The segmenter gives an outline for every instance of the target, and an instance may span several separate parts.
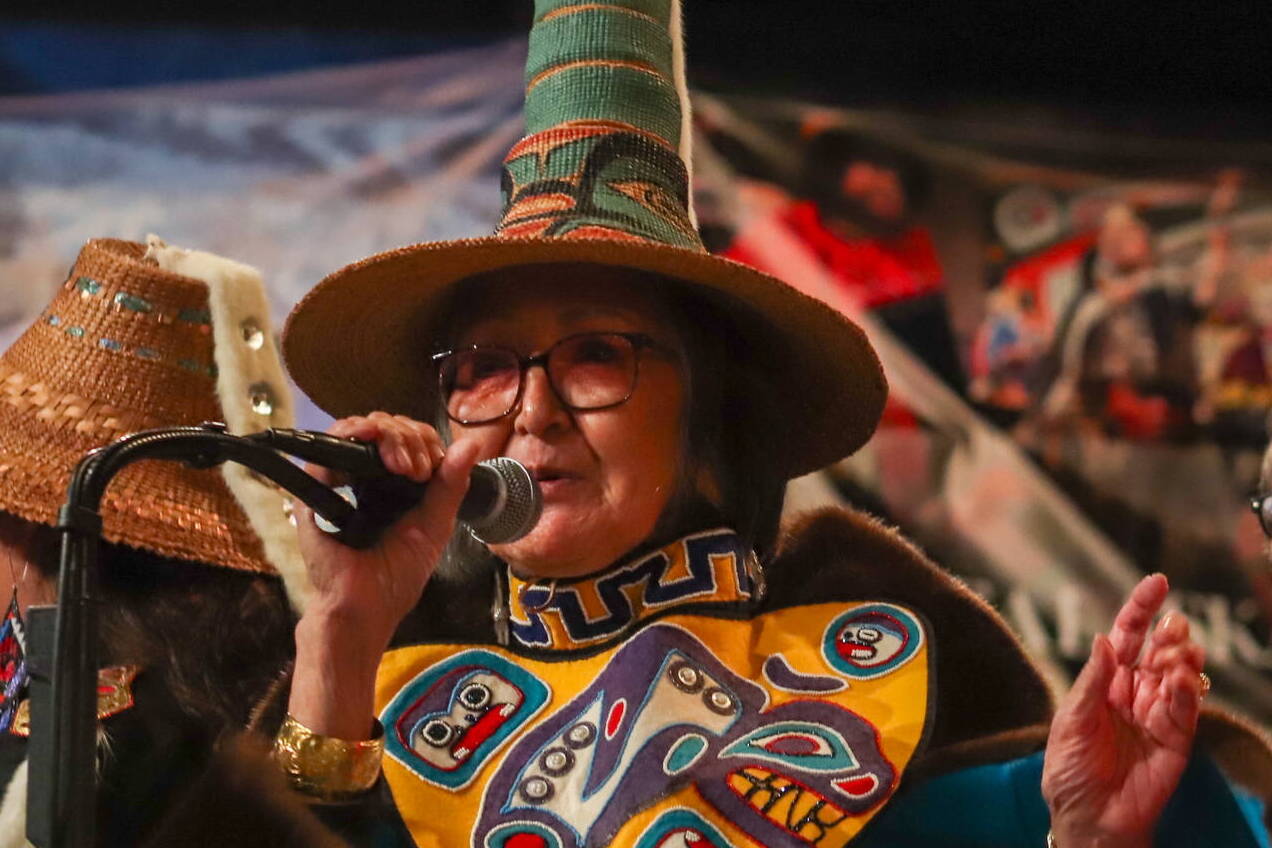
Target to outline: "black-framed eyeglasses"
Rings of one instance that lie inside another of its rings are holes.
[[[1264,494],[1262,495],[1252,496],[1249,503],[1252,510],[1258,519],[1262,530],[1266,537],[1272,540],[1272,494]]]
[[[620,405],[632,396],[638,381],[641,351],[662,346],[644,333],[612,332],[585,332],[564,337],[539,354],[526,357],[509,348],[491,345],[475,345],[437,353],[431,357],[438,370],[439,386],[447,417],[465,426],[493,422],[510,414],[519,406],[524,389],[526,371],[535,364],[543,367],[555,396],[568,409],[578,411],[600,410]]]

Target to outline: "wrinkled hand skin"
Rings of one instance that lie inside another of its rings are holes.
[[[299,526],[301,547],[315,591],[310,607],[316,612],[344,615],[389,638],[395,625],[415,605],[453,529],[455,512],[466,489],[471,464],[467,455],[447,458],[442,439],[431,426],[402,417],[379,412],[367,416],[341,419],[328,430],[331,435],[376,443],[383,463],[389,471],[421,483],[437,478],[428,488],[421,504],[403,517],[373,548],[358,551],[336,542],[315,527],[310,510],[302,505]],[[328,484],[337,482],[326,468],[310,465],[307,470]],[[458,446],[453,453],[471,454],[471,445]]]
[[[1058,848],[1142,848],[1150,846],[1159,816],[1179,782],[1188,761],[1196,731],[1202,693],[1200,673],[1204,664],[1204,650],[1190,638],[1187,620],[1176,612],[1167,615],[1151,627],[1170,587],[1162,574],[1145,577],[1134,589],[1116,617],[1111,633],[1094,637],[1090,658],[1059,706],[1052,723],[1045,755],[1042,790],[1051,812],[1052,829]]]
[[[399,623],[418,601],[453,531],[459,505],[467,489],[471,470],[477,459],[477,444],[460,439],[447,449],[432,426],[404,417],[377,412],[339,420],[328,431],[331,435],[374,442],[388,471],[428,484],[423,500],[388,529],[374,547],[359,551],[341,544],[315,526],[310,508],[297,507],[300,547],[315,591],[296,629],[297,658],[289,710],[296,719],[317,733],[349,740],[364,739],[370,734],[375,671],[380,659]],[[329,470],[311,465],[305,470],[328,484],[336,483]]]

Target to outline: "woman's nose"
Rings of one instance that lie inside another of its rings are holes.
[[[518,432],[540,435],[556,427],[568,427],[571,419],[569,411],[563,405],[553,390],[545,369],[540,365],[533,365],[527,369],[524,375],[524,384],[520,406],[515,415],[515,428]]]

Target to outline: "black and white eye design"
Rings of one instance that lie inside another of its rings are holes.
[[[458,697],[460,704],[468,710],[481,710],[488,706],[492,699],[491,690],[486,685],[476,682],[471,682],[462,689]]]
[[[425,742],[434,747],[443,748],[449,745],[455,737],[455,728],[445,721],[439,718],[432,718],[419,729],[419,735]]]
[[[883,638],[883,634],[879,629],[868,626],[863,626],[858,628],[855,634],[855,638],[862,643],[871,644],[878,642]]]

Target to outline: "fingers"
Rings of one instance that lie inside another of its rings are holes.
[[[401,445],[404,449],[410,462],[410,473],[406,475],[418,482],[424,482],[431,478],[437,465],[442,461],[445,451],[440,437],[431,426],[415,421],[404,416],[393,416],[401,438]]]
[[[471,472],[480,455],[480,445],[475,441],[461,439],[453,444],[440,462],[420,504],[404,516],[400,523],[402,535],[412,544],[424,546],[428,550],[440,553],[452,531],[459,506],[468,489]]]
[[[430,425],[402,416],[377,411],[365,416],[355,416],[338,421],[327,431],[332,435],[372,442],[377,445],[381,460],[388,471],[421,482],[427,481],[444,456],[445,451],[440,435]]]
[[[449,466],[446,461],[447,451],[437,431],[429,425],[403,416],[377,411],[365,416],[353,416],[336,421],[328,430],[329,435],[375,443],[382,462],[389,472],[410,478],[418,482],[427,482],[448,467],[449,482],[443,485],[430,485],[420,506],[412,511],[432,529],[430,537],[439,535],[435,526],[439,521],[446,526],[447,536],[460,500],[467,489],[469,472],[476,461],[477,445],[467,446]],[[331,470],[310,464],[305,468],[317,478],[329,484],[334,482]],[[424,512],[424,506],[432,504],[432,512]],[[309,518],[306,509],[301,518]]]
[[[1141,664],[1140,671],[1157,678],[1164,678],[1179,668],[1192,675],[1199,675],[1204,665],[1204,649],[1195,643],[1189,642],[1185,644],[1163,649],[1155,653],[1152,659]]]
[[[1202,685],[1200,673],[1205,661],[1205,650],[1190,638],[1187,618],[1177,613],[1171,613],[1164,617],[1153,630],[1143,657],[1134,669],[1123,667],[1134,680],[1133,705],[1128,718],[1141,727],[1159,745],[1186,760],[1191,747],[1200,706]]]
[[[1140,664],[1141,668],[1164,677],[1177,668],[1182,668],[1194,675],[1199,674],[1205,663],[1204,647],[1190,639],[1187,619],[1175,612],[1164,617],[1154,629],[1148,648]]]
[[[333,436],[369,442],[376,445],[382,463],[389,472],[410,478],[418,482],[426,482],[443,460],[445,449],[440,436],[433,427],[405,416],[397,416],[382,412],[373,412],[366,416],[351,416],[334,422],[326,431]],[[334,486],[344,482],[343,475],[325,467],[311,463],[305,466],[305,470],[325,485]],[[311,533],[312,511],[298,501],[294,507],[303,538]]]
[[[1098,633],[1093,642],[1091,656],[1075,680],[1070,692],[1069,696],[1080,718],[1106,703],[1118,664],[1114,649],[1108,637]]]
[[[1141,580],[1133,590],[1116,617],[1110,636],[1118,663],[1131,666],[1139,656],[1151,623],[1168,594],[1169,586],[1164,574],[1153,574]]]
[[[1151,700],[1141,721],[1148,734],[1160,744],[1186,758],[1191,748],[1201,705],[1201,681],[1198,673],[1185,667],[1174,669],[1150,694]]]
[[[1202,685],[1200,673],[1189,670],[1182,669],[1176,671],[1166,682],[1169,695],[1169,706],[1172,723],[1179,729],[1191,735],[1195,729],[1200,710],[1202,695]]]
[[[1183,710],[1183,699],[1191,698],[1200,701],[1201,680],[1200,674],[1205,662],[1205,649],[1190,638],[1187,620],[1181,615],[1173,613],[1163,618],[1154,629],[1149,645],[1135,672],[1136,682],[1134,714],[1160,739],[1169,738],[1161,735],[1188,728],[1191,713]]]

